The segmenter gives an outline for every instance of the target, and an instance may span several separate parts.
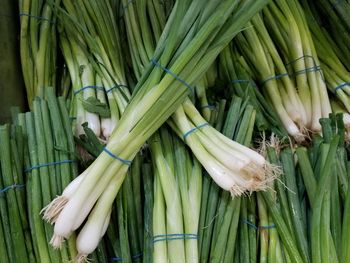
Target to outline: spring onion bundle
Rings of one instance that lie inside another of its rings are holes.
[[[25,85],[27,92],[27,101],[30,106],[35,96],[45,97],[46,93],[46,87],[56,87],[56,19],[53,14],[52,9],[48,1],[41,1],[34,0],[30,1],[19,1],[20,19],[20,23],[21,27],[20,32],[20,51],[23,76]],[[58,4],[61,1],[53,1]]]
[[[289,134],[294,137],[297,141],[302,141],[308,130],[312,132],[320,132],[321,130],[318,120],[322,117],[326,117],[331,112],[329,100],[312,39],[300,6],[296,1],[275,1],[265,8],[262,15],[258,15],[252,19],[251,24],[253,28],[249,28],[240,34],[238,46],[242,51],[246,59],[258,74],[263,90],[268,94],[268,98],[274,106]],[[272,38],[269,34],[268,27],[271,32]],[[259,66],[253,63],[259,61]]]
[[[173,262],[198,262],[198,229],[199,215],[201,200],[201,167],[199,163],[196,159],[192,159],[189,154],[185,149],[184,144],[170,133],[164,127],[158,132],[150,138],[150,147],[155,168],[153,224],[153,239],[154,253],[153,251],[154,262],[162,262],[166,261]]]
[[[68,247],[63,249],[59,252],[52,249],[47,244],[53,231],[51,226],[41,220],[40,212],[44,204],[54,197],[76,176],[77,170],[75,162],[74,151],[75,153],[73,138],[70,127],[67,110],[63,99],[57,100],[51,88],[46,91],[47,99],[36,99],[33,103],[33,112],[18,115],[18,122],[22,127],[28,143],[27,152],[28,157],[25,161],[26,168],[25,171],[28,175],[28,180],[27,184],[28,190],[27,195],[30,211],[29,216],[31,227],[31,233],[35,242],[35,256],[42,261],[57,262],[61,260],[68,260],[76,255],[76,251],[73,239],[68,243]]]
[[[0,126],[0,165],[1,169],[0,178],[0,217],[1,245],[1,257],[4,262],[35,262],[35,260],[33,248],[26,211],[25,188],[25,179],[23,173],[24,152],[23,137],[22,131],[18,125],[11,125],[8,124]]]
[[[340,100],[349,113],[350,109],[349,102],[349,96],[350,72],[342,62],[335,49],[332,48],[336,46],[334,41],[333,41],[328,33],[318,24],[316,19],[311,11],[310,7],[305,1],[304,5],[304,9],[307,14],[309,18],[308,23],[310,28],[312,32],[312,36],[315,42],[317,42],[316,49],[321,61],[321,65],[325,76],[324,77],[327,84],[328,89]]]
[[[234,49],[233,42],[220,53],[219,66],[220,79],[227,88],[230,94],[232,93],[244,99],[248,99],[250,104],[253,105],[256,112],[256,125],[259,131],[263,132],[270,129],[281,137],[286,137],[287,133],[283,128],[282,124],[274,110],[261,93],[253,79],[253,76],[251,72],[249,73],[245,67],[246,61]]]
[[[203,209],[201,216],[207,217],[207,222],[202,225],[201,233],[204,237],[201,238],[202,245],[201,250],[201,262],[207,262],[210,258],[210,262],[232,262],[237,252],[236,248],[244,248],[245,251],[249,253],[249,249],[243,245],[245,243],[238,239],[238,234],[242,229],[241,225],[240,214],[243,204],[244,197],[236,197],[232,199],[226,191],[222,191],[219,197],[215,219],[208,216],[214,207],[207,205],[206,209]],[[227,136],[232,136],[236,141],[248,146],[251,140],[255,118],[255,112],[252,106],[245,103],[240,99],[236,97],[233,97],[232,102],[222,129],[223,133]],[[211,199],[212,192],[208,192],[206,197]],[[212,235],[207,235],[208,231],[210,234],[210,227],[212,227]],[[229,233],[226,238],[224,237],[226,233]],[[241,121],[237,122],[239,118]],[[211,248],[209,245],[211,241]],[[237,246],[238,243],[242,245]]]
[[[69,69],[73,87],[71,111],[72,116],[75,120],[73,124],[75,128],[77,136],[83,134],[82,124],[86,122],[98,137],[107,140],[116,126],[123,112],[130,97],[125,75],[118,29],[115,16],[112,12],[112,7],[108,1],[103,1],[95,3],[95,1],[77,1],[73,3],[69,1],[63,1],[64,9],[54,5],[57,9],[57,14],[63,25],[65,31],[60,34],[61,43],[66,62]]]
[[[349,1],[345,0],[336,1],[334,0],[323,0],[318,3],[311,1],[307,1],[310,6],[322,27],[326,29],[329,34],[330,34],[336,45],[332,47],[344,65],[350,70],[350,48],[347,44],[350,40],[350,26],[348,16],[350,5]],[[300,1],[304,4],[306,1]]]
[[[186,100],[173,115],[170,124],[176,132],[187,144],[191,148],[195,155],[218,184],[226,190],[230,191],[234,195],[240,195],[246,191],[252,191],[263,188],[266,183],[265,172],[265,161],[256,152],[244,147],[239,148],[239,144],[233,142],[220,134],[214,129],[209,126],[206,121],[200,114],[189,99]],[[145,39],[136,45],[130,45],[133,57],[144,57],[144,59],[152,59],[145,50],[151,53],[153,43],[151,33],[145,34],[137,37]],[[129,37],[132,42],[134,34],[146,27],[142,24],[143,28],[138,28],[136,25],[128,27]],[[207,102],[203,85],[201,88],[197,87],[196,91],[200,90],[200,100]],[[127,25],[132,23],[134,16],[130,17],[133,13],[131,8],[125,20]],[[142,64],[134,63],[135,72],[142,72]],[[159,21],[165,16],[164,10],[159,8],[160,17]],[[141,13],[147,7],[140,4],[138,11]],[[246,176],[245,180],[239,180],[240,175]],[[151,8],[148,8],[148,12],[151,13]],[[164,26],[159,22],[161,27]],[[158,38],[155,34],[154,38]],[[146,61],[142,62],[146,65]],[[251,158],[247,158],[250,154]],[[202,78],[201,82],[205,81]]]

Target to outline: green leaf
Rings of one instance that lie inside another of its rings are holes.
[[[85,100],[82,100],[82,104],[85,110],[89,112],[98,114],[99,116],[103,118],[107,118],[111,116],[110,111],[108,105],[105,103],[100,102],[100,100],[95,97],[90,97]]]

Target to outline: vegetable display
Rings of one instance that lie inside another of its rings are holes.
[[[16,55],[22,66],[23,86],[26,90],[27,110],[11,107],[12,121],[0,125],[0,262],[7,262],[158,262],[216,263],[227,262],[350,262],[350,197],[349,193],[350,83],[350,44],[349,1],[322,0],[318,2],[303,0],[231,0],[213,1],[191,0],[98,0],[22,0],[13,4],[18,10],[18,48]]]

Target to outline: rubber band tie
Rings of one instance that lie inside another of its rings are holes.
[[[271,76],[266,79],[263,81],[262,80],[262,85],[267,84],[265,83],[271,80],[276,79],[276,80],[290,75],[287,73],[283,73],[273,76]]]
[[[127,261],[130,259],[126,258],[118,257],[114,257],[110,259],[113,261]],[[131,259],[135,259],[139,258],[143,256],[143,255],[142,251],[141,253],[131,256]]]
[[[131,165],[131,161],[129,160],[122,159],[122,158],[116,155],[111,152],[106,148],[103,148],[104,153],[105,152],[113,158],[117,160],[118,160],[124,164],[129,166]]]
[[[192,93],[194,93],[194,89],[185,81],[178,76],[178,75],[174,73],[170,70],[164,67],[159,63],[153,59],[151,59],[152,64],[160,68],[166,72],[167,73],[171,75],[177,80],[186,86],[191,92]]]
[[[336,9],[338,5],[342,4],[343,2],[344,4],[344,0],[338,0],[334,2],[332,6],[332,9]]]
[[[290,75],[293,76],[294,76],[310,72],[320,71],[321,69],[321,67],[319,66],[313,66],[315,67],[306,68],[302,70],[295,72],[293,72],[295,73]]]
[[[216,106],[214,105],[207,104],[209,105],[204,105],[200,107],[203,109],[208,108],[212,110],[215,110],[216,108]]]
[[[304,55],[287,63],[286,66],[293,64],[300,60],[304,58],[310,58],[313,62],[314,65],[316,65],[316,62],[313,56],[309,55]]]
[[[55,23],[55,22],[47,18],[39,16],[33,15],[26,13],[21,13],[19,14],[20,18],[22,16],[26,16],[30,18],[34,18],[34,19],[47,21],[53,24]]]
[[[22,188],[26,185],[22,184],[14,184],[9,186],[8,186],[2,189],[0,189],[0,194],[2,194],[12,189],[18,188]]]
[[[183,139],[186,140],[187,137],[192,133],[202,128],[203,127],[207,126],[208,125],[210,124],[206,123],[208,122],[204,123],[191,129],[188,131],[183,135]]]
[[[159,242],[162,241],[182,240],[193,239],[198,239],[198,235],[196,234],[161,234],[153,237],[153,243]]]
[[[107,94],[114,90],[115,89],[120,89],[120,87],[126,87],[126,88],[129,86],[122,84],[116,84],[116,85],[107,90],[106,91]]]
[[[98,86],[90,85],[91,86],[86,86],[76,91],[74,91],[74,95],[76,95],[83,91],[87,89],[91,89],[100,90],[104,91],[104,88],[102,86]]]
[[[64,164],[72,163],[76,162],[73,160],[64,160],[62,161],[52,162],[44,164],[42,164],[30,167],[26,169],[25,170],[26,173],[30,172],[35,169],[38,169],[44,167],[48,167],[48,166]]]
[[[341,84],[336,87],[335,86],[335,91],[338,91],[336,90],[341,89],[346,86],[350,86],[350,81],[348,82],[346,82]]]
[[[233,84],[240,83],[249,83],[250,81],[251,80],[241,79],[236,79],[230,82]]]
[[[251,222],[247,220],[243,220],[243,224],[244,223],[253,228],[256,230],[263,229],[269,229],[276,228],[276,226],[275,225],[261,226],[257,226]]]

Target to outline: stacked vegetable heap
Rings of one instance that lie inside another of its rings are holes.
[[[16,106],[12,110],[12,123],[0,125],[0,262],[99,262],[122,261],[163,263],[168,262],[350,262],[350,163],[348,142],[350,137],[350,1],[272,0],[224,0],[220,1],[176,0],[21,0],[19,4],[20,30],[20,57],[29,110],[23,114]]]

